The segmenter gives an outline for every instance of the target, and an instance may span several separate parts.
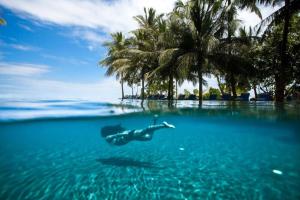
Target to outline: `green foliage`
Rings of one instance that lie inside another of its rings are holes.
[[[260,87],[266,92],[275,93],[275,87],[276,78],[280,72],[281,62],[281,54],[282,36],[283,24],[281,23],[276,26],[274,26],[271,30],[266,36],[265,40],[261,43],[254,46],[249,54],[256,68],[257,73],[256,74],[255,79]],[[284,68],[285,78],[285,83],[289,86],[295,85],[299,83],[300,53],[300,18],[298,15],[294,15],[291,20],[290,33],[288,38],[287,49],[288,65]],[[285,92],[288,94],[288,91]]]
[[[193,92],[194,95],[199,96],[199,90],[198,89],[194,89]]]
[[[209,89],[209,94],[212,95],[217,95],[218,97],[221,96],[221,91],[220,93],[219,89],[211,87]]]
[[[205,100],[210,100],[210,96],[212,95],[216,95],[218,100],[219,99],[221,98],[221,94],[220,90],[216,88],[210,87],[208,91],[209,92],[204,93],[203,98]]]
[[[152,84],[149,84],[147,92],[147,95],[153,95],[166,93],[168,90],[168,82],[166,81],[154,81],[152,82],[150,83]]]
[[[256,3],[268,4],[279,2],[266,0],[256,1],[195,0],[189,0],[185,1],[177,0],[173,12],[166,14],[159,14],[153,9],[144,9],[144,14],[134,17],[139,27],[131,32],[127,39],[123,33],[113,33],[111,41],[104,43],[108,50],[107,56],[99,63],[107,69],[106,75],[113,75],[130,86],[141,83],[141,95],[146,88],[148,94],[168,93],[170,101],[174,95],[174,80],[180,85],[186,80],[198,85],[200,90],[196,89],[192,92],[200,97],[201,102],[202,86],[206,83],[202,76],[214,74],[217,78],[219,89],[211,88],[204,95],[204,99],[209,99],[209,96],[214,94],[220,97],[222,93],[240,94],[249,90],[254,87],[266,92],[275,92],[276,78],[285,74],[285,84],[290,88],[300,82],[300,31],[300,24],[299,15],[293,15],[290,21],[290,34],[288,34],[287,47],[288,65],[282,70],[283,23],[277,16],[283,17],[288,9],[286,5],[271,15],[271,22],[264,33],[262,38],[257,35],[256,30],[242,27],[238,18],[238,9],[247,9],[256,14],[261,18],[261,14]],[[290,10],[292,14],[299,7],[299,3],[292,1],[295,6]],[[184,90],[186,96],[190,95],[190,91]],[[262,24],[269,21],[265,19]]]
[[[184,89],[184,93],[185,97],[187,97],[192,94],[186,89]]]
[[[207,92],[203,94],[203,100],[209,100],[210,98],[210,94]]]

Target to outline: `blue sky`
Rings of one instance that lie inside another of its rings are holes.
[[[157,0],[117,0],[111,1],[95,0],[62,0],[58,1],[48,0],[0,0],[0,14],[7,22],[7,26],[0,26],[0,98],[43,99],[98,99],[104,101],[116,100],[120,95],[119,83],[112,77],[104,77],[105,70],[97,65],[98,61],[104,57],[106,52],[102,45],[104,41],[109,39],[109,33],[116,31],[122,31],[127,33],[137,26],[132,17],[143,12],[143,7],[154,7],[160,12],[169,12],[173,8],[174,0],[161,1]],[[254,15],[244,11],[240,13],[240,18],[244,20],[245,25],[256,25],[260,20]],[[264,17],[274,10],[263,8],[262,10]],[[193,86],[186,82],[180,89],[186,88],[192,90]],[[208,79],[211,86],[215,86],[214,79]],[[130,94],[130,89],[126,87],[126,92]]]
[[[38,65],[42,64],[51,67],[51,70],[48,74],[49,77],[68,81],[72,81],[75,79],[80,82],[91,82],[96,81],[103,76],[103,69],[96,66],[101,56],[105,54],[105,49],[101,46],[101,42],[95,44],[95,46],[91,51],[90,49],[88,41],[83,40],[78,37],[74,37],[74,27],[68,27],[49,25],[40,25],[29,20],[23,19],[10,11],[2,8],[2,12],[7,22],[6,26],[1,27],[0,32],[2,58],[5,62],[22,63],[29,63]],[[99,33],[99,37],[102,37],[103,33]]]

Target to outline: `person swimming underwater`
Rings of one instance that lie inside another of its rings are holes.
[[[157,116],[155,116],[153,125],[151,125],[144,129],[132,130],[126,130],[120,125],[103,127],[101,130],[101,134],[109,144],[115,145],[118,146],[124,145],[132,141],[149,141],[153,138],[154,131],[165,128],[175,128],[175,126],[166,122],[164,122],[161,124],[156,124],[157,118]]]

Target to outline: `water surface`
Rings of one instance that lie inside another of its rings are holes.
[[[191,103],[183,102],[176,108],[166,110],[162,112],[161,108],[166,108],[164,103],[149,102],[144,113],[139,108],[131,107],[126,103],[121,106],[91,102],[55,102],[25,102],[18,106],[13,102],[1,105],[0,140],[0,199],[191,199],[300,199],[300,158],[299,111],[297,106],[286,105],[280,109],[272,104],[233,104],[213,102],[205,103],[201,109]],[[157,130],[151,142],[132,142],[125,146],[119,147],[110,146],[99,136],[102,126],[120,124],[129,129],[143,128],[151,124],[154,114],[159,114],[159,122],[165,121],[176,125],[176,129]]]

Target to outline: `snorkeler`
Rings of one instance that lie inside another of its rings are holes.
[[[114,126],[107,126],[102,128],[101,130],[101,134],[105,139],[110,144],[119,146],[124,145],[130,142],[131,141],[149,141],[153,138],[154,131],[165,128],[175,128],[175,126],[166,122],[164,122],[161,124],[156,124],[157,118],[157,114],[154,118],[153,125],[151,125],[144,129],[136,130],[126,130],[122,127],[120,125]]]

